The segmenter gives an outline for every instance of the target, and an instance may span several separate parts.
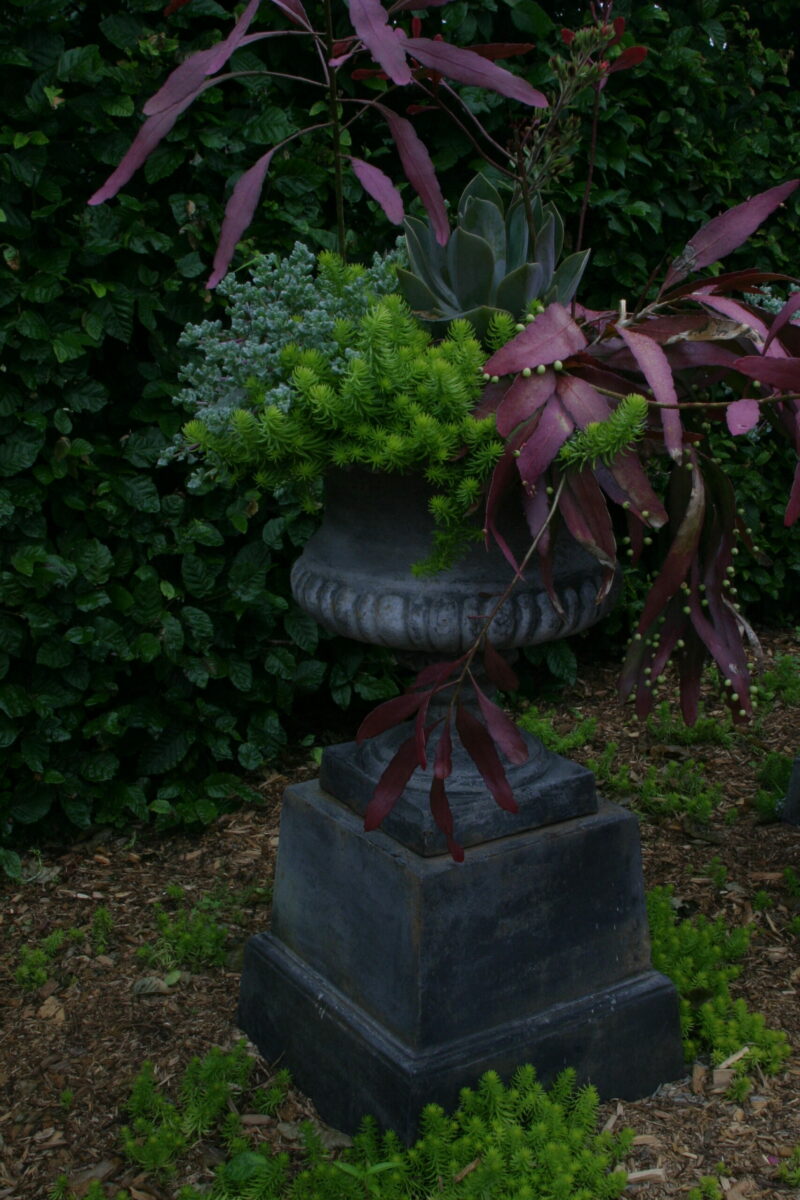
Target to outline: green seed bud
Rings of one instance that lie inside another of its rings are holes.
[[[644,545],[649,546],[653,544],[653,538],[648,536],[643,539],[643,541]]]
[[[521,323],[517,323],[515,326],[515,331],[519,332],[523,331],[525,329],[525,325]]]
[[[499,376],[497,375],[493,375],[492,374],[490,382],[495,383],[499,382]]]
[[[554,370],[558,372],[563,370],[563,362],[560,360],[555,360],[552,365]]]
[[[531,377],[532,372],[530,367],[525,367],[522,371],[523,377],[527,378]]]
[[[543,375],[546,371],[546,366],[543,364],[539,364],[535,369],[537,375]]]
[[[685,615],[689,615],[691,612],[691,610],[689,606],[683,606],[682,611]]]

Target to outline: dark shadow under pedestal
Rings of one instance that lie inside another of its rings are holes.
[[[364,834],[360,817],[314,782],[289,788],[284,799],[271,933],[251,938],[246,951],[238,1023],[269,1060],[281,1059],[328,1123],[352,1132],[367,1112],[410,1142],[421,1108],[430,1101],[454,1107],[460,1090],[491,1068],[508,1077],[519,1064],[531,1061],[544,1081],[570,1065],[605,1096],[637,1097],[684,1073],[676,998],[672,983],[651,968],[636,818],[603,800],[596,811],[473,846],[460,866],[444,855],[422,855],[383,833]]]

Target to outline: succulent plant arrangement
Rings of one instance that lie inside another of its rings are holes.
[[[279,363],[290,404],[282,412],[255,379],[225,428],[212,428],[199,416],[185,431],[190,442],[229,467],[254,473],[267,488],[300,481],[309,486],[330,467],[366,462],[378,471],[424,469],[430,480],[458,498],[458,513],[438,513],[444,528],[479,513],[473,533],[498,542],[509,560],[509,593],[534,554],[555,606],[551,557],[559,524],[603,565],[601,597],[608,592],[622,556],[649,574],[649,591],[623,667],[622,689],[642,716],[650,712],[668,662],[677,664],[685,720],[696,719],[701,672],[709,657],[716,663],[734,720],[751,712],[745,621],[735,606],[736,538],[749,539],[730,482],[705,448],[704,424],[724,420],[732,437],[769,422],[800,450],[800,331],[791,319],[800,307],[798,292],[774,315],[752,303],[764,284],[796,281],[751,269],[719,274],[715,264],[742,244],[799,187],[796,178],[751,198],[706,223],[672,262],[660,287],[629,308],[622,300],[602,311],[586,309],[574,299],[589,252],[576,248],[562,260],[563,226],[553,206],[542,201],[538,189],[561,167],[570,138],[569,103],[587,85],[599,96],[612,71],[637,64],[645,52],[638,46],[610,55],[625,31],[605,3],[588,29],[564,34],[567,59],[551,109],[514,132],[504,164],[496,158],[463,191],[452,231],[429,158],[408,120],[375,100],[358,101],[358,112],[375,111],[390,127],[405,174],[425,206],[429,219],[405,218],[408,264],[397,271],[398,286],[416,319],[398,296],[383,296],[326,355],[303,343],[301,321],[296,345],[286,347]],[[365,822],[372,829],[384,818],[436,744],[430,797],[433,816],[459,857],[446,791],[454,738],[460,738],[498,805],[515,808],[501,758],[518,763],[528,752],[513,724],[479,688],[473,667],[480,655],[489,679],[502,690],[514,689],[514,674],[488,640],[489,617],[469,650],[456,661],[426,668],[407,692],[377,708],[360,729],[363,738],[411,720],[409,735],[376,791]],[[408,9],[424,9],[442,0],[402,0],[387,11],[377,0],[349,0],[353,33],[334,42],[331,21],[323,34],[314,31],[300,0],[271,0],[320,48],[334,139],[341,130],[336,73],[364,52],[397,90],[415,84],[433,101],[455,95],[440,76],[483,84],[538,110],[547,106],[544,97],[491,60],[510,52],[508,46],[466,51],[420,36],[416,17],[409,35],[389,22]],[[183,63],[144,110],[150,115],[134,145],[93,202],[107,199],[124,184],[195,96],[214,83],[236,46],[267,35],[247,33],[259,4],[252,0],[227,40]],[[236,185],[229,203],[210,286],[222,279],[257,201],[275,146]],[[405,219],[397,187],[371,164],[349,157],[355,175],[393,221]],[[532,547],[521,564],[506,544],[496,516],[510,493],[523,505]],[[800,467],[785,512],[788,525],[800,515]],[[467,541],[460,532],[445,547],[450,556]],[[338,146],[337,171],[349,160]]]

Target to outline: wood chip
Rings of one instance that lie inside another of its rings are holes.
[[[663,1168],[651,1168],[647,1169],[628,1173],[627,1179],[628,1185],[646,1182],[664,1181],[666,1177],[665,1172]]]

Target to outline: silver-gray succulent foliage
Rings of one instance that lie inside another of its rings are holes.
[[[537,194],[531,201],[532,235],[523,199],[509,197],[508,204],[486,176],[478,175],[467,185],[459,201],[456,226],[446,246],[439,245],[430,223],[412,217],[404,221],[409,268],[397,270],[399,288],[419,320],[431,326],[435,335],[442,335],[450,321],[464,317],[472,323],[479,337],[484,339],[492,316],[504,311],[519,321],[532,301],[567,303],[573,298],[588,261],[589,251],[579,251],[562,259],[565,225],[553,204],[543,205]]]
[[[275,253],[255,256],[245,278],[231,272],[217,288],[228,304],[224,317],[186,326],[179,343],[191,352],[179,374],[185,386],[175,397],[175,404],[202,420],[212,432],[224,432],[234,411],[249,406],[255,380],[263,403],[274,404],[284,411],[290,403],[291,391],[281,354],[290,343],[300,342],[304,349],[316,349],[325,355],[334,374],[342,370],[347,358],[347,328],[356,324],[377,298],[397,290],[396,263],[405,259],[400,247],[384,255],[376,254],[368,267],[355,267],[344,264],[337,256],[326,252],[318,256],[300,241],[286,258]],[[164,460],[193,457],[185,440],[179,434]],[[208,468],[198,465],[189,486],[202,487]]]

